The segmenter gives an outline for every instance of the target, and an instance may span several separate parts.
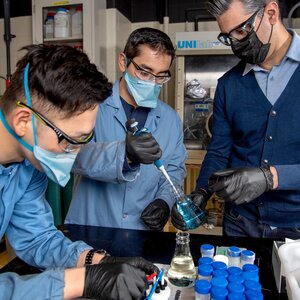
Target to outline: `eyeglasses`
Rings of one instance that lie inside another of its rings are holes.
[[[39,120],[45,125],[49,127],[54,131],[57,136],[59,145],[62,150],[67,153],[74,152],[78,152],[80,149],[81,145],[85,144],[89,142],[90,142],[93,137],[94,133],[94,131],[91,132],[88,136],[83,139],[79,140],[76,140],[70,137],[58,128],[41,114],[31,107],[30,107],[22,102],[21,101],[17,101],[17,105],[21,107],[24,107],[30,110],[37,118]]]
[[[144,81],[152,82],[153,81],[158,84],[163,84],[170,80],[171,79],[171,75],[170,71],[167,71],[168,75],[162,76],[157,75],[153,74],[152,73],[147,71],[142,68],[137,64],[132,60],[134,59],[129,59],[130,62],[132,62],[135,68],[136,69],[135,74],[138,78]]]
[[[231,46],[233,40],[234,41],[238,41],[242,40],[247,37],[252,30],[254,30],[255,25],[255,21],[257,14],[264,8],[260,8],[248,19],[242,23],[237,26],[228,33],[223,33],[221,32],[218,36],[218,40],[222,43],[227,46]]]

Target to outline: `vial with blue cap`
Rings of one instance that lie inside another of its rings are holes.
[[[244,272],[243,271],[242,276],[246,282],[246,280],[250,280],[254,281],[259,282],[259,277],[257,273],[253,272]]]
[[[195,285],[195,299],[198,300],[207,300],[211,299],[210,296],[211,283],[209,281],[205,280],[196,280]]]
[[[200,264],[198,267],[198,279],[202,279],[204,280],[211,281],[213,270],[213,269],[212,265],[206,264]]]
[[[217,287],[212,287],[211,290],[211,299],[214,300],[226,300],[228,295],[228,291],[227,288]]]
[[[222,277],[226,279],[227,279],[228,275],[228,272],[226,270],[222,270],[216,269],[218,270],[214,270],[212,274],[213,277]]]
[[[246,272],[254,272],[258,274],[259,272],[259,268],[254,264],[244,264],[243,267],[243,271]]]
[[[227,270],[227,266],[226,263],[219,261],[214,261],[212,264],[213,269],[216,270]]]
[[[227,271],[229,275],[241,275],[242,273],[242,269],[238,267],[234,266],[230,266],[232,267],[228,267]]]
[[[211,281],[212,287],[214,287],[227,288],[228,284],[228,280],[227,282],[226,278],[220,277],[213,277]]]
[[[234,283],[243,284],[244,282],[244,278],[240,275],[229,275],[228,278],[229,283]]]
[[[239,248],[235,246],[232,246],[227,249],[228,263],[229,268],[231,266],[241,267],[240,266],[240,260],[241,252],[240,248]]]
[[[240,266],[242,269],[244,265],[247,264],[254,264],[255,258],[255,253],[253,251],[249,250],[243,250],[241,253],[240,262]]]
[[[213,263],[213,259],[209,257],[200,257],[198,261],[198,265],[203,264],[207,264],[211,265]]]
[[[243,284],[233,283],[229,283],[228,285],[228,289],[229,293],[242,294],[244,294],[245,290],[245,288]]]
[[[244,283],[244,284],[246,291],[253,291],[260,292],[262,291],[262,287],[260,283],[252,280],[246,280]]]
[[[227,299],[228,300],[246,300],[246,296],[243,294],[229,293]]]
[[[246,294],[246,299],[249,300],[263,300],[264,298],[262,293],[257,291],[255,291],[247,290],[245,294]]]
[[[213,245],[209,244],[202,244],[200,248],[202,258],[203,257],[209,257],[213,259],[215,251],[215,247]]]

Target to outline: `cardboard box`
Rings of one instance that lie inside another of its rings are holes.
[[[283,269],[280,258],[278,252],[279,247],[286,243],[285,242],[279,241],[275,241],[273,242],[272,257],[272,261],[273,271],[277,288],[277,291],[280,293],[286,293],[286,279],[284,275],[283,274]]]

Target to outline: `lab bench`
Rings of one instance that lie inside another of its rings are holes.
[[[59,226],[63,233],[73,241],[82,240],[96,248],[105,249],[113,256],[141,256],[155,263],[166,264],[170,264],[175,248],[175,233],[122,229],[88,226],[74,225],[68,224],[68,225]],[[273,240],[268,239],[241,238],[194,234],[190,233],[190,249],[196,266],[200,255],[200,246],[205,243],[209,243],[215,246],[236,246],[249,249],[256,253],[256,263],[259,267],[260,283],[262,284],[264,299],[277,300],[275,299],[286,300],[288,295],[277,293],[275,281],[272,269],[272,252]],[[17,257],[0,270],[0,273],[5,272],[15,272],[21,275],[36,273],[40,272],[36,268],[28,266]]]

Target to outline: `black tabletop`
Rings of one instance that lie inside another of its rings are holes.
[[[62,225],[60,228],[67,237],[74,241],[79,240],[83,240],[95,248],[104,249],[114,256],[141,256],[155,263],[170,264],[175,250],[175,233],[160,232],[136,230],[108,228],[90,226],[70,225]],[[272,254],[273,240],[269,239],[237,238],[206,235],[190,234],[190,247],[194,262],[197,266],[200,255],[200,246],[206,242],[215,246],[236,246],[250,249],[256,253],[256,263],[259,267],[260,282],[263,288],[264,299],[276,300],[277,299],[287,299],[287,294],[277,294],[275,281],[272,268]],[[11,271],[21,274],[19,275],[34,273],[38,272],[38,270],[27,265],[19,259],[15,259],[0,270],[1,273]]]

